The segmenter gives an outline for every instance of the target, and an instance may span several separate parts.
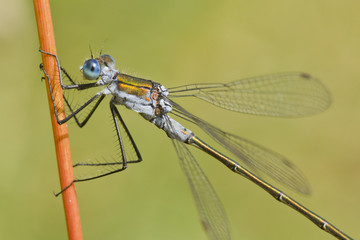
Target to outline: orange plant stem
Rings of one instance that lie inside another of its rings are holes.
[[[53,131],[59,173],[61,189],[63,189],[71,183],[74,179],[69,139],[68,140],[67,124],[59,125],[56,120],[55,116],[47,79],[46,78],[46,83],[49,106]],[[40,46],[42,50],[56,55],[56,49],[54,33],[52,22],[49,0],[33,0],[34,7],[38,31]],[[62,193],[63,202],[68,233],[68,238],[71,240],[79,240],[83,239],[82,235],[81,226],[80,215],[78,206],[78,202],[76,194],[75,186],[74,184]],[[44,69],[50,77],[53,86],[60,86],[57,68],[57,64],[55,58],[46,54],[42,54],[42,60]],[[62,91],[61,87],[52,87],[55,99],[55,103],[59,103],[59,113],[64,113],[64,104],[62,96]]]

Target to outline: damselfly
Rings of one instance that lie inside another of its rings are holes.
[[[223,131],[187,111],[172,100],[176,97],[193,97],[201,99],[222,108],[238,112],[268,116],[293,117],[308,115],[324,111],[330,104],[331,100],[330,95],[320,81],[308,74],[296,72],[275,74],[245,79],[224,84],[220,83],[212,84],[194,84],[171,88],[166,88],[162,85],[153,81],[130,76],[122,73],[115,69],[115,60],[109,55],[101,55],[97,58],[87,59],[81,69],[84,79],[92,81],[84,84],[76,84],[60,64],[57,56],[40,50],[41,52],[55,57],[57,62],[61,86],[63,90],[73,89],[81,91],[86,89],[95,88],[99,89],[97,93],[79,107],[75,108],[64,98],[71,114],[60,120],[52,89],[54,84],[46,73],[55,112],[58,123],[62,124],[73,118],[81,128],[85,125],[99,105],[107,95],[111,95],[110,108],[116,131],[118,144],[120,149],[120,158],[113,162],[79,163],[73,167],[89,166],[103,167],[103,171],[95,176],[74,179],[73,183],[97,178],[125,170],[130,163],[136,163],[142,160],[140,153],[116,106],[121,105],[140,114],[145,119],[164,131],[172,141],[184,172],[190,185],[200,216],[204,228],[210,239],[231,239],[228,221],[223,207],[213,188],[193,156],[187,146],[191,145],[207,153],[212,156],[234,172],[246,178],[262,188],[270,194],[277,200],[289,206],[306,217],[323,230],[340,239],[351,239],[351,238],[324,219],[306,208],[280,190],[258,177],[254,172],[262,172],[279,182],[301,193],[308,193],[309,189],[305,179],[293,164],[281,155],[240,137]],[[170,114],[197,125],[205,132],[247,166],[246,168],[213,148],[196,136],[193,132],[176,121]],[[82,120],[78,119],[78,114],[87,107],[91,109]],[[67,85],[63,82],[62,73],[68,78],[71,84]]]

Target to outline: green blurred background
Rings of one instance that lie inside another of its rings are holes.
[[[333,94],[333,106],[324,113],[312,117],[296,119],[279,119],[242,115],[215,108],[200,102],[181,101],[181,104],[222,129],[240,135],[288,156],[303,172],[311,183],[313,194],[309,197],[284,189],[288,193],[353,237],[359,237],[360,189],[360,26],[360,2],[325,0],[316,1],[284,0],[262,1],[195,1],[191,0],[173,1],[67,1],[51,2],[58,54],[64,67],[76,78],[81,78],[78,68],[89,55],[89,44],[96,54],[104,46],[103,52],[112,54],[121,70],[129,74],[154,80],[169,87],[198,82],[226,82],[245,77],[269,73],[295,70],[306,71],[320,78]],[[2,1],[0,12],[1,117],[0,234],[0,239],[67,239],[61,198],[55,198],[52,193],[59,190],[58,177],[45,85],[40,79],[42,75],[38,67],[41,59],[32,3],[28,1]],[[120,109],[142,153],[144,161],[119,174],[98,180],[77,185],[84,235],[85,239],[205,239],[186,180],[180,169],[176,154],[165,134],[128,110]],[[296,212],[272,199],[269,195],[248,181],[233,174],[214,160],[197,151],[193,151],[218,193],[227,211],[234,239],[333,239]],[[114,133],[105,132],[102,125],[109,124],[108,105],[104,104],[89,126],[90,133],[84,134],[73,125],[69,125],[73,159],[83,159],[87,152],[91,155],[94,148],[87,147],[97,139],[106,138]]]

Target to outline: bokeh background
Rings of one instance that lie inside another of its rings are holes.
[[[332,93],[333,103],[330,109],[316,116],[297,119],[282,119],[251,116],[233,113],[194,100],[183,100],[181,104],[217,126],[247,138],[287,156],[302,170],[311,184],[313,192],[311,196],[303,196],[287,189],[283,190],[354,238],[360,237],[359,219],[360,207],[360,67],[360,2],[355,0],[339,1],[330,0],[308,1],[295,0],[251,1],[195,1],[191,0],[173,1],[74,1],[65,0],[51,2],[58,54],[64,67],[76,78],[81,78],[79,68],[89,55],[89,44],[96,55],[100,50],[113,55],[119,68],[126,73],[154,80],[169,87],[198,82],[226,82],[246,77],[269,73],[298,70],[308,72],[320,78]],[[0,15],[1,117],[0,232],[0,239],[63,239],[67,237],[61,198],[55,198],[52,193],[59,190],[58,176],[45,85],[40,79],[42,75],[38,67],[41,59],[32,1],[1,1]],[[169,139],[164,134],[131,111],[120,109],[142,153],[144,161],[119,174],[94,181],[77,184],[83,230],[85,239],[205,239],[190,192]],[[272,199],[269,195],[248,181],[232,173],[205,154],[193,151],[218,193],[225,207],[230,221],[234,239],[332,239],[330,235],[322,231],[296,212]],[[74,160],[98,150],[89,145],[114,134],[103,129],[109,122],[108,104],[104,104],[90,123],[86,134],[78,130],[74,124],[69,125]],[[99,143],[98,148],[108,147]]]

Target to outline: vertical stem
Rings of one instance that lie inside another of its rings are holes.
[[[49,90],[48,81],[45,81],[46,85],[52,125],[59,172],[61,189],[63,189],[71,183],[74,179],[69,139],[68,140],[67,124],[59,125],[56,120]],[[41,49],[45,51],[56,55],[56,47],[51,15],[50,6],[48,0],[33,0],[34,7],[38,31],[39,40]],[[81,226],[80,215],[78,206],[78,202],[76,194],[75,186],[74,184],[62,193],[63,202],[68,233],[68,238],[72,240],[79,240],[83,239],[82,235]],[[62,90],[60,86],[56,62],[55,58],[46,54],[42,54],[43,67],[50,77],[52,84],[55,101],[59,107],[59,113],[61,119],[64,112],[64,104],[62,94]]]

